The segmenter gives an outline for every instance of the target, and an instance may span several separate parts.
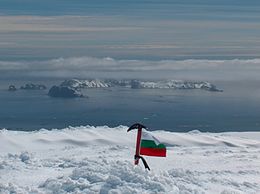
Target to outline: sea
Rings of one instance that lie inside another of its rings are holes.
[[[17,88],[26,83],[40,83],[44,84],[49,88],[53,85],[58,85],[63,80],[25,80],[5,81],[1,80],[0,87],[0,129],[24,131],[31,131],[43,129],[60,129],[72,126],[104,126],[115,127],[120,125],[129,126],[134,123],[138,122],[143,124],[150,130],[164,130],[180,132],[185,132],[193,130],[208,132],[245,131],[260,131],[260,81],[216,81],[211,83],[215,84],[218,88],[223,90],[223,92],[212,92],[196,89],[191,90],[171,89],[136,89],[116,87],[112,88],[92,88],[81,90],[86,98],[63,99],[65,98],[53,98],[48,96],[48,90],[18,90],[14,92],[7,91],[9,84],[14,84]]]

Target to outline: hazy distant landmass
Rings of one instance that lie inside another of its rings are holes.
[[[26,83],[28,84],[24,84],[26,85],[20,87],[20,89],[27,90],[44,90],[48,88],[44,85],[42,84]]]
[[[48,88],[44,85],[42,84],[40,84],[28,83],[26,84],[21,86],[20,89],[23,90],[44,90]],[[9,91],[16,91],[18,88],[14,85],[9,85],[8,90]]]

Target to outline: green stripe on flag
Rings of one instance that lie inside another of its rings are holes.
[[[141,147],[152,148],[166,148],[164,144],[160,144],[156,145],[154,141],[150,140],[142,140],[141,143]]]

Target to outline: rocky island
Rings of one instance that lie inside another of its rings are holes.
[[[66,86],[54,86],[49,90],[48,95],[51,97],[57,97],[64,98],[68,98],[83,97],[83,94],[78,90],[74,88]]]
[[[10,85],[8,89],[8,91],[16,91],[17,89],[14,85]]]

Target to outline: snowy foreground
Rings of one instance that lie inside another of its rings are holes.
[[[91,127],[87,126],[60,130],[29,132],[20,132],[4,130],[0,131],[0,193],[99,193],[199,193],[219,193],[224,194],[249,193],[260,193],[260,132],[201,133],[197,131],[186,133],[175,133],[163,131],[157,131],[152,134],[167,145],[167,158],[145,157],[152,171],[145,171],[141,162],[138,167],[133,165],[133,160],[136,131],[126,133],[127,127],[121,126],[116,128],[102,127]]]

